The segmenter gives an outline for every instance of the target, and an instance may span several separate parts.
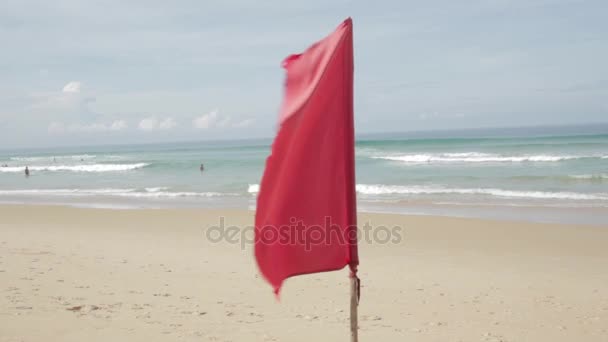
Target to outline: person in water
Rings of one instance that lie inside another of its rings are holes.
[[[28,166],[26,166],[25,169],[25,176],[28,177],[30,176],[30,172]]]
[[[200,168],[200,172],[203,172],[204,170],[204,166],[201,162]]]

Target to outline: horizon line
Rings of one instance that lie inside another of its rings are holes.
[[[607,128],[604,133],[574,133],[566,135],[589,135],[608,134],[608,121],[604,122],[594,122],[575,124],[558,124],[544,125],[540,124],[525,126],[494,126],[463,128],[450,129],[446,128],[422,130],[396,131],[378,131],[355,133],[355,141],[368,140],[372,140],[366,138],[378,135],[398,135],[435,133],[468,132],[495,130],[539,129],[576,128],[600,126],[599,131],[603,125]],[[223,139],[222,138],[208,139],[166,140],[168,141],[119,143],[73,145],[63,144],[41,147],[18,147],[6,148],[0,147],[0,151],[27,150],[46,150],[56,148],[65,148],[69,147],[76,148],[109,147],[136,146],[143,146],[210,142],[231,142],[265,140],[273,140],[274,136],[263,136],[258,137],[235,138]],[[529,137],[542,137],[557,136],[554,134],[546,135],[532,135]],[[504,138],[513,137],[513,135],[491,136],[493,138]],[[454,137],[441,137],[441,139],[460,138],[464,137],[452,136]],[[420,137],[411,137],[412,141]],[[490,137],[488,136],[478,136],[477,138]]]

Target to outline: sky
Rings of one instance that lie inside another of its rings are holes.
[[[578,124],[608,121],[608,0],[432,0],[426,1],[290,0],[184,0],[164,1],[4,0],[0,2],[0,148],[4,148],[270,137],[275,133],[284,75],[280,65],[286,55],[300,52],[329,33],[346,17],[353,17],[355,60],[355,120],[357,133],[432,130],[486,127]]]

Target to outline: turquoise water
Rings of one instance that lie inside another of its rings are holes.
[[[515,218],[523,213],[542,213],[528,216],[539,220],[608,223],[606,212],[608,205],[608,126],[587,127],[436,132],[400,134],[381,134],[360,137],[356,143],[358,201],[361,210],[466,216],[490,216]],[[143,145],[59,148],[34,150],[0,150],[0,168],[0,201],[6,203],[54,203],[122,208],[145,207],[234,207],[253,208],[259,182],[271,140],[254,140]],[[23,171],[27,165],[32,175],[26,179]],[[201,163],[206,167],[203,173],[198,169]]]

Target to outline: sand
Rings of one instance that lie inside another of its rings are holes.
[[[53,206],[0,206],[0,341],[348,341],[348,279],[346,270],[292,278],[286,282],[279,302],[257,271],[250,244],[243,250],[239,244],[209,242],[205,230],[224,216],[227,223],[243,226],[252,225],[253,212],[232,210],[125,210],[83,209]],[[359,222],[402,227],[403,238],[399,243],[383,244],[362,242],[360,246],[362,293],[360,308],[360,341],[608,341],[608,226],[583,226],[502,222],[468,219],[371,214],[361,214]]]

